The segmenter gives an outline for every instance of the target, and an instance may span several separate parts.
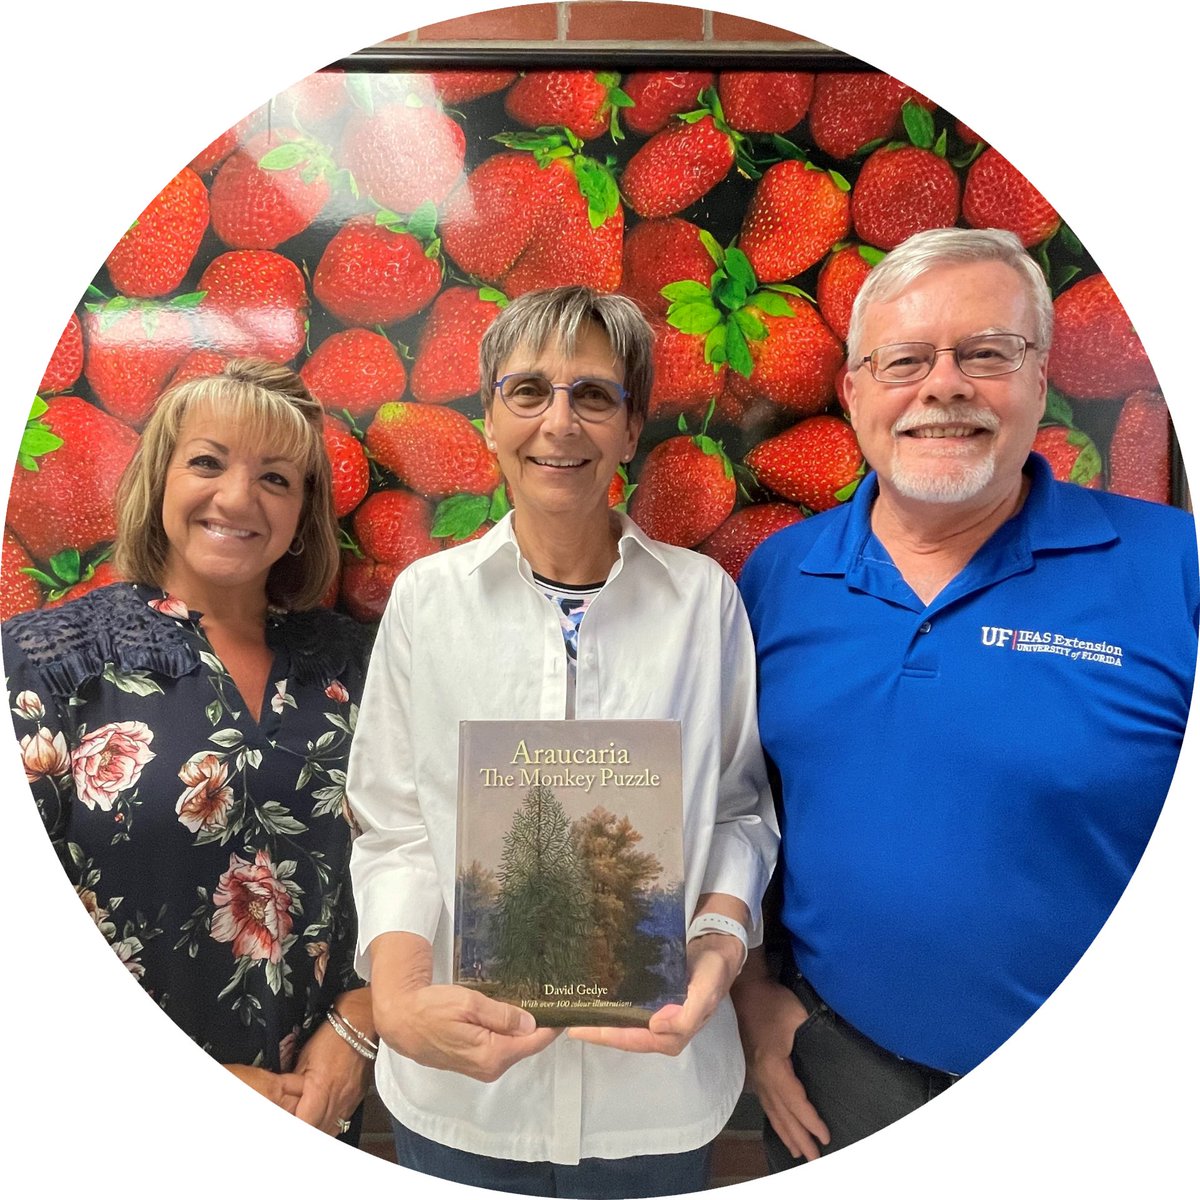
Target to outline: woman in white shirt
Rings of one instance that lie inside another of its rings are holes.
[[[363,832],[354,845],[352,871],[360,924],[359,970],[370,976],[380,1047],[376,1084],[394,1119],[400,1163],[457,1182],[528,1194],[597,1197],[671,1194],[706,1187],[710,1146],[742,1092],[744,1065],[728,990],[750,945],[760,940],[760,904],[778,841],[757,733],[753,647],[745,615],[733,582],[710,558],[651,540],[608,503],[609,486],[619,464],[631,461],[646,418],[653,333],[632,300],[571,286],[521,295],[499,314],[481,345],[485,432],[504,473],[514,510],[481,539],[415,562],[397,580],[376,641],[351,758],[347,793]],[[687,1001],[660,1009],[645,1028],[540,1029],[530,1013],[451,983],[458,726],[465,719],[557,719],[577,718],[661,718],[681,721],[683,757],[685,900],[689,916]]]

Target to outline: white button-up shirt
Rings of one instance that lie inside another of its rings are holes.
[[[534,581],[506,518],[480,540],[417,561],[397,578],[375,644],[350,760],[347,796],[363,831],[353,845],[351,870],[359,920],[359,970],[370,974],[366,949],[379,934],[398,930],[418,934],[433,943],[434,983],[451,981],[459,721],[490,719],[563,719],[566,709],[566,652],[557,613]],[[741,898],[753,913],[752,945],[761,939],[761,897],[774,864],[778,837],[757,731],[754,652],[747,620],[734,583],[711,559],[651,540],[623,516],[618,559],[579,627],[576,717],[678,719],[682,727],[686,912],[690,915],[702,893],[719,892]],[[499,1158],[574,1163],[581,1158],[677,1153],[703,1146],[722,1129],[743,1088],[744,1064],[731,1003],[726,999],[679,1057],[635,1054],[560,1037],[544,1051],[518,1062],[492,1084],[419,1065],[381,1045],[376,1072],[379,1093],[394,1116],[419,1134],[448,1146]]]

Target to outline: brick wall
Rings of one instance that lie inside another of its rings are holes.
[[[436,46],[459,44],[470,46],[506,44],[570,46],[581,44],[626,46],[667,43],[694,49],[744,49],[758,47],[781,49],[786,44],[813,44],[809,39],[780,28],[726,13],[672,4],[641,3],[636,0],[603,3],[598,0],[576,0],[572,2],[529,4],[493,9],[423,27],[389,39],[389,45]]]
[[[426,26],[390,38],[384,45],[423,49],[461,46],[465,50],[516,45],[572,49],[589,47],[650,48],[726,51],[763,49],[777,51],[794,45],[819,46],[812,40],[774,26],[725,13],[671,4],[642,3],[637,0],[577,0],[573,2],[530,4],[493,9]],[[718,1141],[714,1154],[713,1184],[718,1187],[765,1175],[760,1133],[762,1113],[753,1098],[745,1095]],[[362,1149],[394,1162],[388,1114],[374,1091],[368,1101],[362,1141]],[[628,35],[615,38],[615,30]]]

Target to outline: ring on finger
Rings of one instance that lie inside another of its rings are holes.
[[[351,1123],[350,1119],[336,1118],[337,1132],[339,1136],[346,1133],[350,1129]]]

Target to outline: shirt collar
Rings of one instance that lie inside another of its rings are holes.
[[[1023,469],[1030,480],[1030,491],[1020,512],[997,530],[988,542],[1022,536],[1030,552],[1097,546],[1117,540],[1118,536],[1099,499],[1084,488],[1057,483],[1047,462],[1041,455],[1031,452]],[[871,533],[870,511],[878,493],[877,474],[873,470],[864,477],[849,504],[841,511],[842,521],[829,521],[800,564],[801,572],[817,575],[845,575],[858,560]]]
[[[510,510],[490,531],[467,547],[471,554],[466,573],[471,574],[493,560],[501,557],[512,565],[522,562],[513,526],[513,514]],[[669,569],[660,545],[653,541],[625,513],[615,512],[620,528],[618,539],[618,558],[623,561],[631,551],[635,554],[644,552],[665,571]]]

